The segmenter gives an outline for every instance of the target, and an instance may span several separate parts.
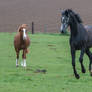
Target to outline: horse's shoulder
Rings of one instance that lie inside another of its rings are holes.
[[[27,40],[30,40],[30,38],[27,34]]]
[[[14,38],[14,41],[19,41],[20,37],[19,33],[17,33]]]

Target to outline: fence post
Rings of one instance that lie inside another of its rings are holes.
[[[44,33],[48,32],[47,31],[47,25],[45,23],[44,28]]]
[[[34,34],[34,22],[32,22],[32,34]]]

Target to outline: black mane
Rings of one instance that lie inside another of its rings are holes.
[[[83,23],[81,18],[79,14],[78,14],[73,11],[71,10],[73,9],[67,9],[68,13],[72,13],[75,17],[78,23]]]
[[[80,19],[80,15],[79,14],[75,14],[75,16],[77,20],[79,23],[83,23],[81,17]]]

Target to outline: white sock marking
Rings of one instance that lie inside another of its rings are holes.
[[[24,59],[24,67],[26,67],[26,59]]]
[[[16,67],[19,66],[18,61],[18,59],[16,59]]]

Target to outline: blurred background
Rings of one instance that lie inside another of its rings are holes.
[[[34,27],[35,33],[38,32],[46,32],[55,33],[59,32],[60,27],[61,23],[60,18],[61,16],[60,11],[61,13],[60,9],[62,10],[64,9],[71,8],[78,13],[79,13],[83,20],[85,26],[87,23],[87,25],[91,25],[92,23],[92,0],[0,0],[0,32],[16,32],[19,25],[23,24],[24,23],[29,24],[29,29],[31,32],[32,26],[32,22],[34,22]]]

